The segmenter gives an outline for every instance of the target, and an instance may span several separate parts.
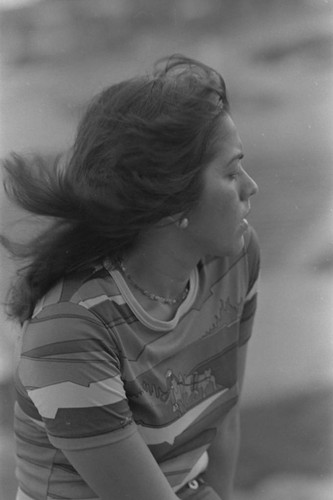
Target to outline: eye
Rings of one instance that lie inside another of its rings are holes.
[[[235,173],[230,173],[228,176],[228,178],[232,180],[236,180],[239,177],[240,173],[238,172],[233,172]]]
[[[242,173],[242,167],[241,162],[239,162],[228,175],[228,178],[232,180],[235,180],[239,178]]]
[[[229,161],[225,170],[223,174],[225,178],[231,181],[236,181],[244,172],[242,161],[244,157],[244,153],[239,153]]]

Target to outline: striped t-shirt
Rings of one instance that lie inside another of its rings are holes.
[[[238,400],[237,361],[238,348],[250,338],[256,303],[256,286],[259,270],[258,242],[251,228],[246,232],[244,249],[238,256],[230,258],[208,258],[200,262],[191,278],[188,296],[170,321],[157,320],[147,314],[136,301],[119,272],[106,263],[93,271],[62,280],[38,304],[32,319],[24,325],[18,347],[19,356],[16,376],[17,402],[15,406],[15,428],[17,444],[17,475],[20,489],[27,498],[42,500],[73,498],[78,499],[98,498],[67,460],[61,450],[78,450],[112,443],[124,439],[134,432],[140,433],[174,490],[189,477],[193,468],[209,447],[221,422]]]

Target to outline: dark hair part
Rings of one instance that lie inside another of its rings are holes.
[[[79,126],[76,140],[65,166],[56,160],[52,167],[38,157],[31,162],[15,154],[3,163],[6,173],[5,188],[8,196],[20,206],[35,214],[51,217],[51,224],[25,246],[17,246],[2,235],[0,242],[16,256],[28,258],[28,264],[18,271],[18,278],[10,291],[8,313],[22,322],[31,316],[36,303],[61,277],[96,264],[106,257],[116,260],[125,252],[133,248],[139,235],[165,217],[190,211],[200,199],[202,188],[202,173],[205,166],[214,156],[213,142],[216,135],[220,116],[229,112],[225,83],[218,73],[206,65],[178,54],[157,62],[152,75],[132,79],[113,85],[102,92],[91,102]]]

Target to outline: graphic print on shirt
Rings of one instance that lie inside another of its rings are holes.
[[[148,393],[150,397],[156,398],[167,405],[171,405],[172,412],[180,416],[184,414],[188,410],[203,400],[225,388],[217,383],[211,368],[207,368],[201,373],[197,371],[188,374],[180,372],[176,375],[172,369],[168,369],[165,375],[165,387],[158,386],[154,383],[148,382],[147,379],[142,381],[143,392]]]
[[[239,322],[242,313],[243,305],[244,300],[242,298],[239,302],[233,303],[228,296],[226,300],[220,299],[220,306],[217,313],[214,315],[213,320],[210,326],[205,333],[205,336],[215,332],[217,328],[218,329],[229,328],[235,323]]]
[[[201,373],[196,372],[188,375],[181,373],[175,375],[171,369],[167,371],[166,378],[167,385],[169,388],[169,399],[172,404],[172,412],[182,415],[195,404],[213,394],[217,389],[215,378],[210,368]]]
[[[213,423],[217,414],[225,414],[236,401],[238,396],[237,386],[235,383],[234,370],[230,368],[236,363],[236,349],[232,347],[225,353],[220,353],[216,357],[212,357],[207,364],[192,366],[192,370],[188,371],[177,368],[165,370],[163,376],[158,381],[156,377],[147,375],[141,381],[143,390],[140,399],[145,406],[149,402],[152,413],[141,413],[140,404],[133,408],[138,429],[151,449],[155,457],[163,460],[170,451],[170,446],[176,448],[183,447],[184,443],[188,441],[189,435],[193,433],[193,439],[195,433],[200,434],[205,430],[217,427]],[[201,445],[208,442],[204,440]],[[155,419],[158,413],[159,419]],[[225,372],[229,372],[228,376]]]
[[[116,442],[139,431],[172,487],[180,485],[213,440],[218,426],[238,400],[237,367],[237,351],[249,340],[256,302],[255,285],[259,269],[257,245],[248,233],[246,251],[236,259],[208,259],[198,268],[200,285],[195,304],[181,319],[175,328],[165,331],[155,331],[141,324],[130,309],[106,269],[85,277],[78,283],[69,279],[48,293],[40,305],[24,339],[16,384],[19,396],[15,411],[17,442],[19,461],[17,469],[21,488],[32,498],[37,498],[42,487],[50,498],[93,498],[94,494],[69,464],[61,449],[83,450]]]

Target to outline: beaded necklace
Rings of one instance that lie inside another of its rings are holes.
[[[184,301],[188,294],[189,290],[189,282],[186,286],[183,292],[174,298],[169,298],[158,295],[148,291],[139,286],[133,279],[131,275],[127,271],[126,267],[122,261],[120,261],[119,266],[123,274],[127,279],[133,286],[135,288],[141,293],[147,297],[151,300],[166,304],[173,305]]]

